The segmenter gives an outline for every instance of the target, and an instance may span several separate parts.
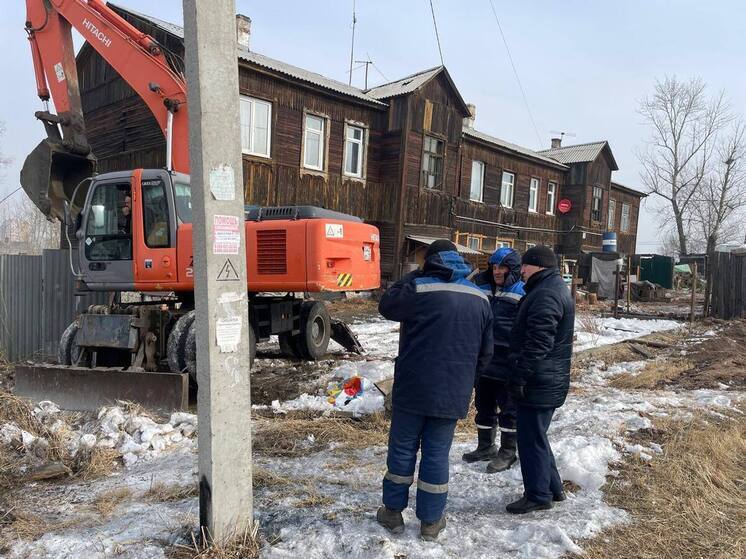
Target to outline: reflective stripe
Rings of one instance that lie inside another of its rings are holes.
[[[512,429],[508,428],[500,427],[500,431],[502,432],[509,433],[516,433],[517,431],[516,429]]]
[[[478,296],[488,302],[488,297],[477,288],[459,284],[449,283],[428,283],[426,284],[416,284],[416,292],[421,293],[440,291],[445,291],[458,292]]]
[[[383,478],[398,484],[402,484],[411,485],[414,481],[414,475],[408,476],[402,476],[393,474],[388,470]]]
[[[489,426],[488,426],[476,424],[476,427],[479,429],[492,429],[495,427]]]
[[[513,300],[517,302],[521,300],[522,296],[521,295],[517,293],[507,292],[498,292],[495,296],[499,298],[504,298]]]
[[[422,490],[429,493],[436,494],[442,494],[448,492],[448,483],[442,484],[431,484],[418,479],[417,484],[418,489]]]

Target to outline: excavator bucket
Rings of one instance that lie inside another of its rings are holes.
[[[359,354],[363,353],[363,348],[356,336],[347,324],[340,320],[332,319],[331,322],[331,338],[344,347],[347,351]]]
[[[20,176],[21,185],[28,196],[47,218],[64,220],[65,202],[70,202],[74,212],[82,207],[87,190],[87,185],[83,185],[75,192],[76,187],[85,179],[92,176],[96,167],[96,160],[92,154],[82,155],[71,150],[62,143],[47,139],[41,141],[25,160]],[[72,199],[74,194],[76,199]]]

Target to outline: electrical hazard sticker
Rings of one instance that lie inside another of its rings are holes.
[[[215,280],[220,281],[239,281],[239,277],[237,272],[235,268],[230,259],[227,258]]]
[[[341,239],[344,238],[344,230],[342,224],[333,224],[329,223],[331,224],[326,224],[325,228],[326,234],[326,238],[337,238]]]
[[[337,283],[338,287],[350,287],[352,283],[352,278],[353,280],[352,274],[342,273],[337,276]]]

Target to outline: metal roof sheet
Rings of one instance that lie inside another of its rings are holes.
[[[426,83],[441,71],[445,67],[441,66],[437,66],[411,75],[392,82],[373,87],[364,92],[369,96],[376,99],[385,99],[413,92]]]
[[[506,149],[556,167],[560,167],[566,170],[566,166],[554,159],[543,155],[528,148],[514,144],[476,130],[476,129],[464,126],[463,131],[464,135],[481,140],[501,148]]]
[[[239,59],[308,83],[385,108],[387,104],[371,96],[366,95],[361,89],[307,70],[271,58],[239,46],[238,51]],[[182,39],[184,38],[184,31],[182,27],[136,11],[113,4],[109,4],[120,11],[125,12],[161,27],[168,32]]]
[[[413,235],[407,235],[406,238],[429,246],[439,238]],[[480,255],[484,253],[477,250],[472,249],[466,246],[455,243],[454,244],[460,254],[476,255]]]
[[[538,151],[545,156],[553,158],[560,162],[565,164],[594,161],[608,143],[605,141],[589,143]]]

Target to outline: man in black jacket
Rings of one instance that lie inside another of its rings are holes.
[[[401,511],[407,507],[409,490],[413,482],[418,449],[421,453],[417,486],[416,516],[421,520],[421,538],[433,541],[445,526],[444,511],[447,499],[449,471],[448,457],[457,420],[466,417],[476,372],[488,364],[493,350],[490,306],[486,295],[476,286],[465,278],[471,271],[450,241],[440,240],[432,243],[427,252],[423,268],[404,277],[387,290],[380,300],[379,311],[384,317],[401,323],[399,351],[396,361],[392,398],[392,412],[387,461],[388,468],[383,481],[383,504],[377,512],[377,521],[392,533],[402,533],[404,526]]]
[[[551,508],[552,502],[564,500],[563,486],[547,436],[547,432],[555,409],[564,404],[569,388],[574,325],[574,303],[557,267],[556,256],[548,246],[538,246],[530,249],[523,255],[521,272],[525,282],[525,296],[522,301],[511,333],[510,356],[511,369],[509,383],[517,404],[517,441],[524,487],[524,497],[506,506],[509,513],[519,514]]]

